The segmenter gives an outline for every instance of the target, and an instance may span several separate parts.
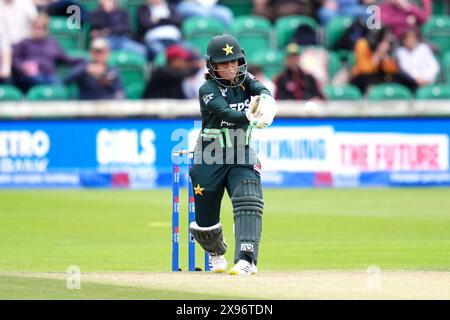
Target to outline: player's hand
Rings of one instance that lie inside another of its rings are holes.
[[[258,117],[260,114],[259,106],[260,96],[252,96],[251,99],[249,107],[249,111],[254,117]]]
[[[271,125],[276,114],[278,109],[275,100],[271,96],[264,94],[260,96],[252,97],[252,101],[250,102],[250,106],[246,114],[251,126],[255,128],[265,128]]]
[[[269,121],[270,120],[265,117],[261,117],[261,116],[256,117],[253,115],[248,111],[246,113],[247,119],[248,119],[251,126],[255,128],[262,129],[267,127],[270,125]]]

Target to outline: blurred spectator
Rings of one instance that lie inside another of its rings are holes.
[[[0,28],[0,84],[10,84],[11,82],[11,75],[12,55],[12,49],[10,44],[7,38],[3,35],[3,32]]]
[[[402,37],[402,46],[396,50],[396,56],[401,70],[407,74],[415,80],[418,86],[428,85],[434,83],[439,72],[440,67],[438,62],[434,56],[430,47],[426,44],[420,41],[420,36],[417,30],[413,29],[406,32]]]
[[[423,8],[421,8],[407,0],[386,0],[380,4],[381,18],[381,24],[391,29],[396,38],[399,40],[405,31],[413,27],[417,28],[426,22],[432,13],[432,0],[422,0]]]
[[[79,90],[79,98],[82,100],[101,100],[124,99],[125,97],[123,86],[118,70],[108,66],[108,60],[110,52],[108,41],[103,38],[97,38],[92,41],[90,46],[91,62],[82,64],[73,69],[70,73],[64,80],[64,84],[76,83]]]
[[[44,11],[51,16],[55,16],[70,17],[74,12],[70,10],[68,13],[68,8],[72,6],[77,6],[80,10],[80,23],[84,23],[87,17],[86,11],[80,1],[72,0],[34,0],[34,2],[39,11]]]
[[[359,17],[364,17],[368,16],[367,11],[368,6],[376,3],[376,0],[323,0],[323,3],[321,7],[318,11],[318,17],[321,24],[325,25],[332,19],[337,16],[349,16],[354,18]]]
[[[355,47],[355,54],[356,62],[352,72],[352,78],[351,83],[359,88],[364,94],[369,86],[385,82],[397,82],[406,86],[414,92],[417,86],[415,81],[406,74],[400,71],[398,66],[392,55],[392,48],[395,38],[387,28],[384,27],[380,29],[374,29],[364,38],[358,40]]]
[[[179,27],[181,26],[182,20],[177,14],[175,6],[169,4],[164,0],[147,0],[147,3],[139,6],[137,10],[138,22],[138,28],[140,37],[144,39],[148,49],[148,57],[151,62],[157,54],[164,51],[167,47],[180,41],[182,37]]]
[[[30,37],[32,24],[38,15],[38,12],[32,0],[0,0],[0,28],[11,44],[13,45],[25,39]]]
[[[145,90],[143,98],[150,99],[166,98],[175,99],[185,99],[187,98],[183,90],[182,84],[184,79],[197,73],[199,68],[196,66],[192,66],[189,60],[192,57],[190,51],[179,45],[173,45],[167,48],[166,53],[167,65],[154,69]]]
[[[91,25],[91,38],[101,37],[105,37],[108,39],[110,47],[112,51],[119,50],[126,50],[144,56],[146,55],[146,50],[145,46],[131,39],[132,31],[127,11],[119,7],[116,0],[99,0],[100,7],[89,14],[89,21]]]
[[[40,14],[33,24],[31,38],[22,41],[13,47],[13,72],[15,84],[25,92],[32,86],[40,84],[61,84],[60,80],[56,72],[56,63],[60,62],[72,65],[83,60],[72,58],[67,56],[56,41],[52,38],[48,36],[48,23],[49,17],[45,14]]]
[[[230,27],[234,19],[233,12],[228,7],[221,5],[217,4],[218,0],[184,0],[178,4],[177,9],[178,12],[184,19],[195,16],[207,17],[219,20],[224,23],[225,27],[228,28]]]
[[[259,81],[270,91],[273,96],[275,95],[275,85],[273,81],[264,74],[262,69],[260,66],[256,65],[249,65],[247,69],[250,74],[251,74]]]
[[[205,80],[204,76],[207,72],[206,64],[205,59],[198,54],[199,53],[192,52],[190,57],[188,59],[191,68],[196,68],[199,70],[194,74],[184,78],[182,82],[182,87],[184,94],[187,99],[198,99],[199,95],[199,89],[203,84]]]
[[[313,17],[315,12],[315,8],[316,4],[318,4],[320,0],[253,0],[253,14],[265,17],[274,22],[280,17],[290,15],[305,15]]]
[[[304,100],[315,99],[324,100],[325,98],[324,94],[322,93],[316,80],[313,76],[303,71],[300,67],[300,52],[299,47],[295,44],[289,44],[287,47],[287,54],[285,60],[285,71],[276,77],[274,81],[276,89],[275,98],[278,100]]]

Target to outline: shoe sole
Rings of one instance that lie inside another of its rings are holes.
[[[249,276],[257,274],[255,273],[257,272],[252,272],[249,274],[242,274],[238,272],[240,271],[234,270],[230,270],[229,274],[235,276]]]
[[[225,269],[220,269],[216,270],[212,270],[211,273],[223,273],[227,270]]]

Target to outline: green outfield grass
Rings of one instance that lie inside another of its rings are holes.
[[[289,189],[265,190],[265,205],[259,267],[259,271],[344,270],[363,270],[374,264],[384,270],[450,270],[450,189],[431,189],[349,189],[341,190],[325,189],[317,190]],[[126,271],[130,272],[171,271],[171,190],[139,191],[123,191],[91,190],[75,191],[47,190],[43,191],[0,191],[0,272],[65,272],[70,265],[77,265],[84,272]],[[234,241],[232,231],[233,217],[230,202],[225,198],[223,203],[222,218],[229,250],[226,256],[229,261],[233,261]],[[187,260],[186,231],[187,227],[186,194],[182,192],[181,221],[181,267],[186,270]],[[14,277],[1,281],[22,292],[20,285]],[[202,267],[201,255],[197,254],[198,265]]]

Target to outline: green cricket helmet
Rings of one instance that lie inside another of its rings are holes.
[[[214,36],[209,42],[207,48],[207,53],[205,57],[207,69],[212,78],[221,85],[227,87],[235,87],[241,85],[245,79],[247,71],[247,64],[244,51],[240,46],[240,45],[236,38],[228,34],[221,34],[223,35]],[[215,64],[234,60],[238,60],[238,72],[234,84],[218,75]]]

